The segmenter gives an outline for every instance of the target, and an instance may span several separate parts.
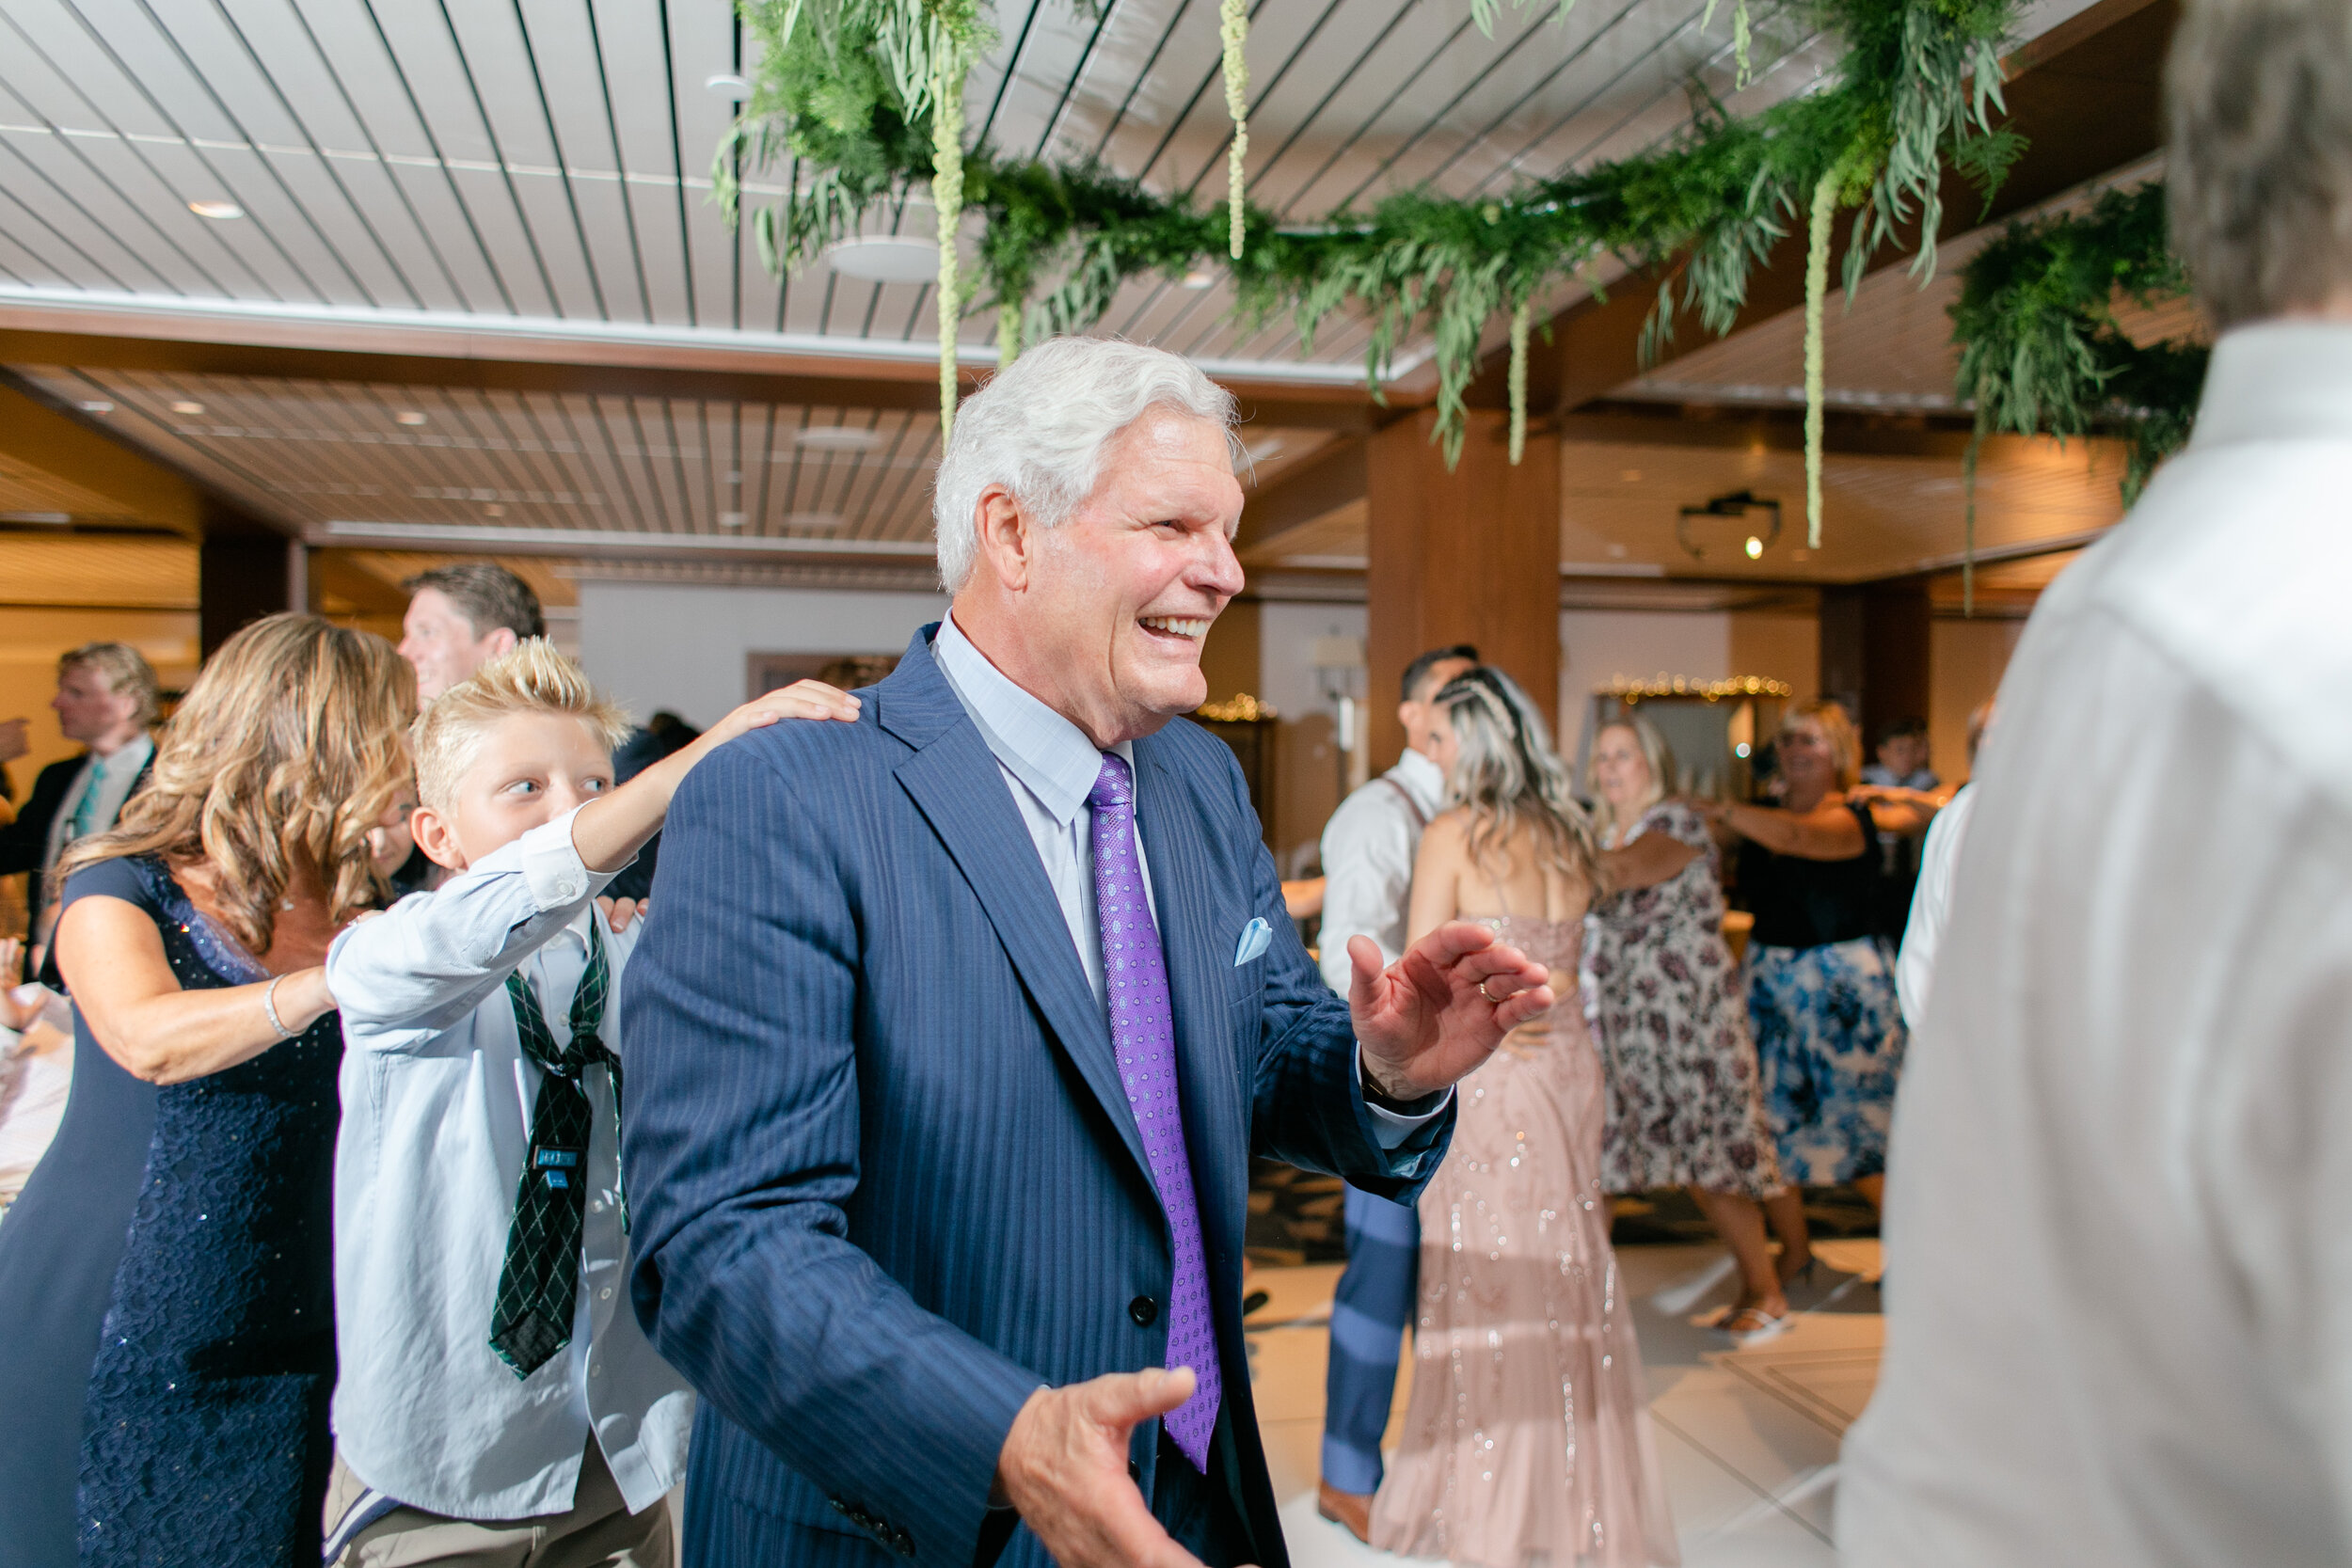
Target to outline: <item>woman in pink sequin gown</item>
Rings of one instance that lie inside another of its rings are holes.
[[[1445,1164],[1419,1199],[1422,1237],[1411,1390],[1400,1449],[1373,1504],[1372,1544],[1385,1550],[1488,1568],[1640,1568],[1679,1561],[1648,1422],[1645,1376],[1608,1230],[1609,1209],[1598,1181],[1604,1109],[1602,1069],[1575,990],[1583,923],[1595,879],[1594,843],[1539,715],[1509,678],[1482,666],[1438,693],[1440,755],[1455,804],[1429,825],[1417,860],[1410,925],[1417,934],[1452,918],[1477,920],[1549,966],[1561,1001],[1546,1018],[1516,1031],[1487,1063],[1460,1084],[1457,1124]]]

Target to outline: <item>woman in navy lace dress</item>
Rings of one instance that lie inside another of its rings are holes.
[[[413,675],[386,641],[307,616],[278,615],[246,628],[209,662],[161,741],[150,787],[127,807],[117,830],[73,848],[56,947],[77,1013],[75,1084],[57,1137],[0,1230],[0,1568],[123,1563],[316,1564],[330,1449],[326,1418],[334,1369],[329,1227],[340,1035],[319,965],[334,931],[377,899],[366,833],[408,783],[405,731],[415,711]]]

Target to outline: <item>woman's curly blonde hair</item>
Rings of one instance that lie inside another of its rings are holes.
[[[411,784],[407,731],[418,711],[414,672],[385,639],[301,613],[280,613],[237,631],[207,662],[160,737],[150,784],[126,805],[115,830],[76,842],[59,861],[60,879],[96,861],[156,853],[176,868],[206,863],[215,874],[214,902],[229,929],[256,956],[270,949],[279,903],[297,868],[312,871],[327,891],[332,921],[339,925],[378,903],[389,890],[371,863],[366,833]]]

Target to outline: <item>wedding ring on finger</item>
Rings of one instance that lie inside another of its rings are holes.
[[[1487,985],[1494,976],[1489,976],[1488,979],[1481,981],[1478,988],[1481,996],[1491,1005],[1499,1006],[1509,1000],[1509,994],[1502,998],[1496,998],[1487,990]]]

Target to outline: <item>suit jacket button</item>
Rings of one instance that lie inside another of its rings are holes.
[[[904,1528],[895,1528],[892,1533],[891,1545],[898,1555],[911,1560],[915,1554],[915,1548],[910,1534]]]
[[[1159,1307],[1155,1300],[1148,1295],[1138,1295],[1130,1302],[1128,1308],[1129,1317],[1139,1327],[1149,1327],[1155,1322],[1159,1312]]]
[[[1131,1480],[1139,1486],[1141,1480],[1141,1467],[1139,1463],[1132,1458],[1127,1465],[1127,1470]]]

